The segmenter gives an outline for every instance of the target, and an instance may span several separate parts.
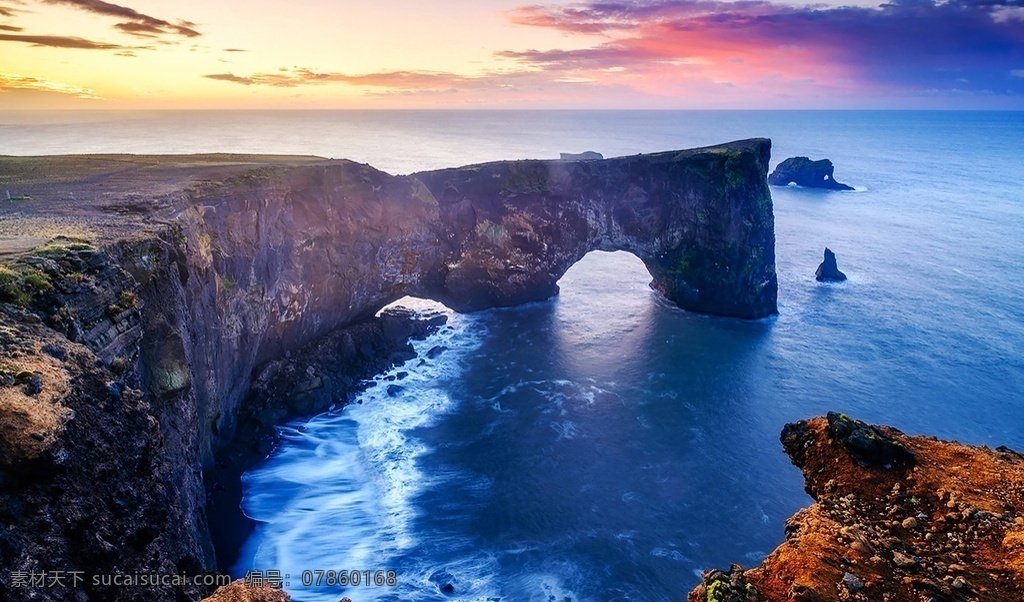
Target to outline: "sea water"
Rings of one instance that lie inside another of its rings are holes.
[[[774,187],[780,315],[759,322],[707,317],[680,311],[650,289],[644,265],[627,253],[591,253],[564,275],[561,295],[546,302],[464,315],[450,313],[449,327],[417,345],[421,353],[440,344],[448,350],[383,374],[348,408],[282,426],[279,450],[244,478],[243,510],[259,523],[233,570],[239,575],[251,568],[279,571],[296,600],[509,600],[681,600],[704,568],[756,564],[783,539],[783,521],[810,500],[777,440],[784,423],[836,410],[912,432],[1024,450],[1024,184],[1024,113],[860,112],[443,112],[321,112],[7,113],[0,116],[0,141],[7,154],[102,152],[265,152],[347,157],[397,173],[498,159],[557,157],[558,152],[600,151],[606,156],[684,148],[756,136],[773,138],[772,166],[795,154],[834,160],[837,179],[855,186],[854,193]],[[327,586],[328,572],[394,571],[395,585]],[[826,245],[835,251],[848,282],[822,285],[812,277]],[[402,373],[402,392],[388,396],[386,377]],[[456,587],[451,597],[437,589],[444,580]]]

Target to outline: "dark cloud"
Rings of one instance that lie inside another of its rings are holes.
[[[0,24],[0,31],[20,32],[23,31],[23,28],[9,25]]]
[[[115,26],[122,30],[136,35],[145,34],[170,34],[188,37],[197,37],[202,34],[195,29],[195,24],[189,21],[181,20],[174,23],[142,13],[128,7],[99,0],[41,0],[48,4],[69,6],[100,15],[114,17],[127,20]],[[143,27],[148,29],[133,29]]]
[[[527,6],[508,13],[514,23],[604,38],[597,44],[580,50],[506,51],[498,55],[550,71],[621,67],[640,63],[707,58],[741,68],[771,68],[770,61],[777,61],[779,69],[798,65],[818,80],[840,73],[863,85],[922,90],[967,89],[982,92],[1024,94],[1024,81],[1009,82],[1006,74],[1024,66],[1024,0],[898,0],[875,8],[819,5],[786,5],[760,0],[717,1],[713,0],[659,0],[651,1],[588,2],[569,6],[556,4]]]
[[[156,37],[166,32],[159,27],[145,23],[137,22],[126,22],[115,24],[116,28],[126,33],[140,37]]]
[[[227,48],[223,50],[227,52],[236,53],[247,52],[249,51],[245,49],[233,48]]]
[[[105,50],[118,50],[126,47],[120,45],[97,42],[81,38],[66,36],[38,35],[0,34],[0,41],[22,42],[37,46],[76,49]]]
[[[30,12],[23,9],[14,8],[10,6],[0,6],[0,16],[7,17],[13,17],[20,13]],[[11,2],[18,4],[22,4],[21,2],[17,2],[17,0],[7,0]]]

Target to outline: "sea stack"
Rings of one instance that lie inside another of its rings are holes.
[[[847,276],[838,269],[836,257],[834,253],[827,246],[824,251],[824,256],[823,261],[818,267],[815,274],[816,280],[821,281],[839,282],[847,280]]]
[[[786,186],[793,183],[803,187],[836,190],[855,190],[850,186],[837,182],[834,178],[834,166],[829,159],[824,159],[813,161],[806,157],[790,157],[778,165],[768,178],[769,184],[776,186]]]

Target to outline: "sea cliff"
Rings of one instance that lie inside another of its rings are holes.
[[[557,281],[571,265],[592,249],[631,251],[646,263],[656,288],[684,309],[756,319],[776,312],[773,215],[766,179],[771,142],[752,140],[702,149],[590,161],[511,161],[395,177],[363,164],[306,157],[199,156],[173,157],[103,156],[0,158],[0,180],[17,195],[0,212],[0,251],[8,256],[0,274],[0,565],[0,585],[16,599],[60,600],[89,599],[146,600],[197,599],[210,588],[192,583],[137,588],[93,585],[92,576],[114,574],[200,574],[217,568],[207,514],[223,467],[280,419],[344,403],[360,381],[407,354],[407,338],[423,332],[413,319],[373,318],[383,306],[407,294],[436,299],[461,312],[538,300],[557,294]],[[307,394],[276,407],[262,393],[285,363],[321,343],[352,368],[324,379],[312,365]],[[81,572],[86,582],[24,586],[22,576],[54,571]]]

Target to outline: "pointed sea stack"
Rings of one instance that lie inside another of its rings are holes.
[[[827,246],[824,251],[824,257],[823,261],[818,267],[815,274],[816,280],[821,281],[841,282],[847,280],[847,276],[838,269],[836,257],[834,253]]]
[[[787,159],[778,165],[768,178],[769,184],[776,186],[786,186],[793,183],[803,187],[836,190],[854,190],[851,186],[834,181],[834,166],[829,159],[813,161],[806,157],[793,157]]]

